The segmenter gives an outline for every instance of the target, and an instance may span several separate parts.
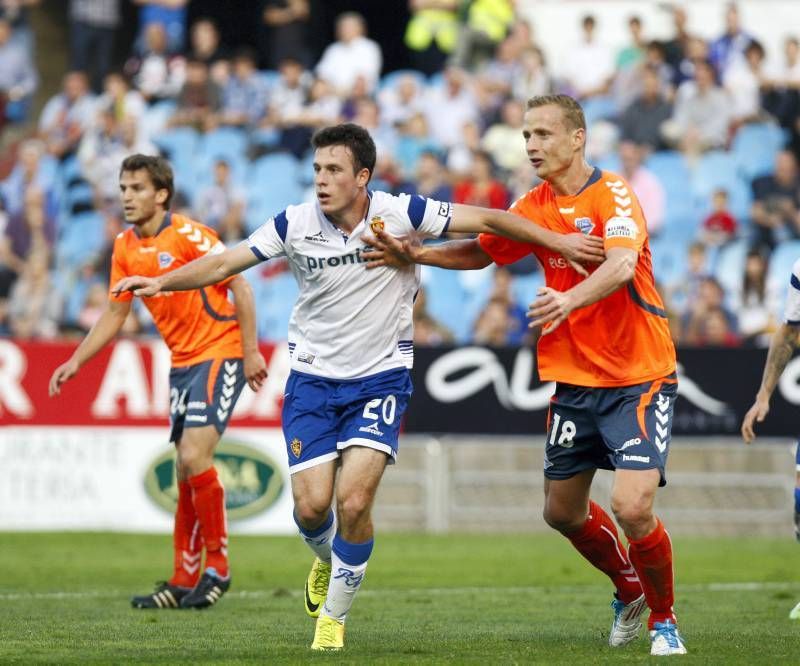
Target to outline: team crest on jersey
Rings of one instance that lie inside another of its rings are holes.
[[[379,231],[383,231],[385,227],[385,223],[380,216],[376,216],[371,219],[370,223],[370,227],[373,233],[377,233]]]
[[[581,217],[575,219],[574,223],[577,229],[582,233],[586,235],[591,233],[595,226],[591,219],[587,217]]]
[[[174,257],[170,253],[166,252],[160,252],[158,255],[158,259],[159,267],[163,269],[169,267],[174,261]]]
[[[302,449],[302,441],[298,438],[294,438],[291,443],[290,446],[292,453],[296,458],[300,457]]]

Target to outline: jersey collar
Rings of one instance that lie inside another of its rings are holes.
[[[167,211],[161,224],[153,238],[159,234],[171,225],[171,212]],[[137,226],[133,226],[133,231],[137,238],[141,238]]]

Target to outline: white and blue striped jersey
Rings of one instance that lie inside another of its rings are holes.
[[[784,319],[786,323],[794,325],[800,325],[800,258],[793,265],[791,278],[786,301]]]
[[[291,206],[266,222],[248,238],[248,245],[260,260],[286,255],[300,289],[289,321],[288,340],[292,370],[333,379],[356,379],[400,367],[410,368],[413,363],[413,301],[419,286],[419,267],[400,270],[384,267],[368,270],[362,253],[368,248],[361,237],[374,226],[382,224],[386,231],[396,237],[415,232],[422,237],[439,237],[447,230],[452,214],[452,204],[410,195],[394,196],[384,192],[372,191],[367,215],[348,238],[324,216],[317,202]]]

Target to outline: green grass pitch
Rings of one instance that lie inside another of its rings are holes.
[[[37,534],[1,533],[0,538],[0,663],[194,663],[511,664],[550,664],[641,663],[650,660],[646,639],[614,651],[605,644],[611,617],[609,581],[575,554],[568,542],[557,535],[455,535],[379,534],[364,585],[348,618],[345,652],[336,654],[310,653],[314,624],[303,612],[301,592],[312,558],[298,537],[232,537],[233,587],[217,606],[207,611],[135,611],[129,605],[130,594],[148,591],[153,581],[167,575],[171,557],[170,537],[109,534]],[[690,654],[680,662],[727,664],[800,664],[800,622],[788,620],[788,612],[800,599],[800,547],[788,534],[786,539],[675,538],[677,589],[676,611]]]

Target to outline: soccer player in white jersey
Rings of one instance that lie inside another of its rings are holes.
[[[745,415],[741,429],[745,443],[751,443],[755,439],[754,422],[763,422],[770,410],[770,399],[781,375],[796,348],[800,347],[800,258],[793,266],[786,302],[784,322],[773,335],[767,357],[760,387],[756,395],[755,402]],[[800,439],[796,451],[796,485],[794,493],[794,517],[796,538],[800,543]],[[790,618],[800,620],[800,602],[790,611]]]
[[[440,236],[447,231],[470,232],[489,231],[551,248],[572,262],[603,261],[601,244],[582,234],[559,235],[508,213],[436,201],[419,196],[394,195],[366,189],[376,161],[375,146],[366,129],[346,123],[322,129],[313,136],[316,202],[292,206],[274,216],[237,247],[155,278],[138,277],[122,279],[113,289],[149,297],[161,291],[185,290],[216,282],[271,257],[286,256],[301,290],[289,321],[288,341],[292,369],[286,385],[282,419],[294,501],[294,517],[302,536],[316,557],[306,585],[305,602],[307,614],[318,618],[312,649],[335,650],[343,647],[345,617],[361,584],[373,546],[372,503],[385,466],[396,461],[399,425],[412,390],[409,372],[413,359],[412,307],[420,279],[416,268],[366,270],[364,233],[383,228],[394,235]]]

